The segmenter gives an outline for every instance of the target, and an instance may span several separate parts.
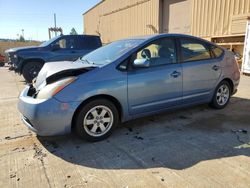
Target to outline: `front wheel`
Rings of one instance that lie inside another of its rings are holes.
[[[77,134],[82,138],[88,141],[93,141],[91,142],[103,140],[108,137],[112,132],[118,123],[119,119],[118,111],[113,103],[107,100],[103,99],[99,99],[92,101],[83,106],[81,110],[79,112],[76,117],[76,122],[75,129]]]
[[[37,77],[38,74],[43,66],[43,64],[39,62],[29,62],[25,64],[22,71],[23,76],[27,83],[31,83],[34,78]]]
[[[211,103],[210,103],[212,107],[213,107],[217,109],[221,109],[225,108],[228,103],[229,103],[231,95],[231,88],[228,82],[226,81],[222,81],[217,87],[216,89]]]

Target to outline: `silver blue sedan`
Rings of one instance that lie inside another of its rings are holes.
[[[60,135],[74,131],[83,138],[89,141],[98,141],[108,137],[112,132],[119,122],[124,122],[132,119],[173,109],[205,103],[209,103],[213,108],[222,109],[228,104],[231,96],[236,92],[240,77],[238,65],[232,53],[210,42],[192,36],[176,34],[159,34],[161,35],[147,36],[127,39],[114,42],[98,49],[73,62],[60,62],[46,63],[33,84],[27,86],[20,94],[18,108],[22,115],[23,122],[33,131],[42,136]]]

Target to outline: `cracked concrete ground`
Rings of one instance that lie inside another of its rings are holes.
[[[22,124],[17,108],[18,95],[24,86],[22,78],[10,71],[4,66],[0,71],[0,182],[0,187],[75,187],[91,187],[95,188],[102,187],[190,187],[240,187],[245,188],[250,187],[250,77],[242,76],[238,92],[232,99],[228,107],[222,110],[214,110],[205,105],[198,106],[139,119],[125,123],[118,128],[109,139],[95,143],[88,143],[79,139],[72,135],[50,138],[38,137],[32,133]],[[246,129],[247,133],[240,131]]]

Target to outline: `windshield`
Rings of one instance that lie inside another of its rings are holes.
[[[43,42],[40,46],[40,47],[44,47],[47,46],[52,43],[60,37],[61,36],[56,36],[58,37],[55,37],[47,41]]]
[[[128,40],[122,40],[111,43],[92,52],[82,57],[81,60],[91,64],[102,65],[110,63],[116,60],[122,56],[126,53],[133,48],[137,46],[145,40],[139,39],[130,39]]]

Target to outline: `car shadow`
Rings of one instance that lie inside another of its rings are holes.
[[[202,105],[187,109],[164,113],[131,121],[123,124],[118,128],[114,132],[108,139],[99,142],[89,143],[77,138],[74,134],[58,137],[38,137],[39,140],[46,149],[54,155],[74,164],[100,169],[143,169],[161,167],[179,170],[188,168],[200,162],[209,160],[242,155],[246,156],[250,156],[250,119],[249,114],[250,104],[250,100],[233,97],[228,107],[222,110],[215,110],[210,108],[206,105]]]

